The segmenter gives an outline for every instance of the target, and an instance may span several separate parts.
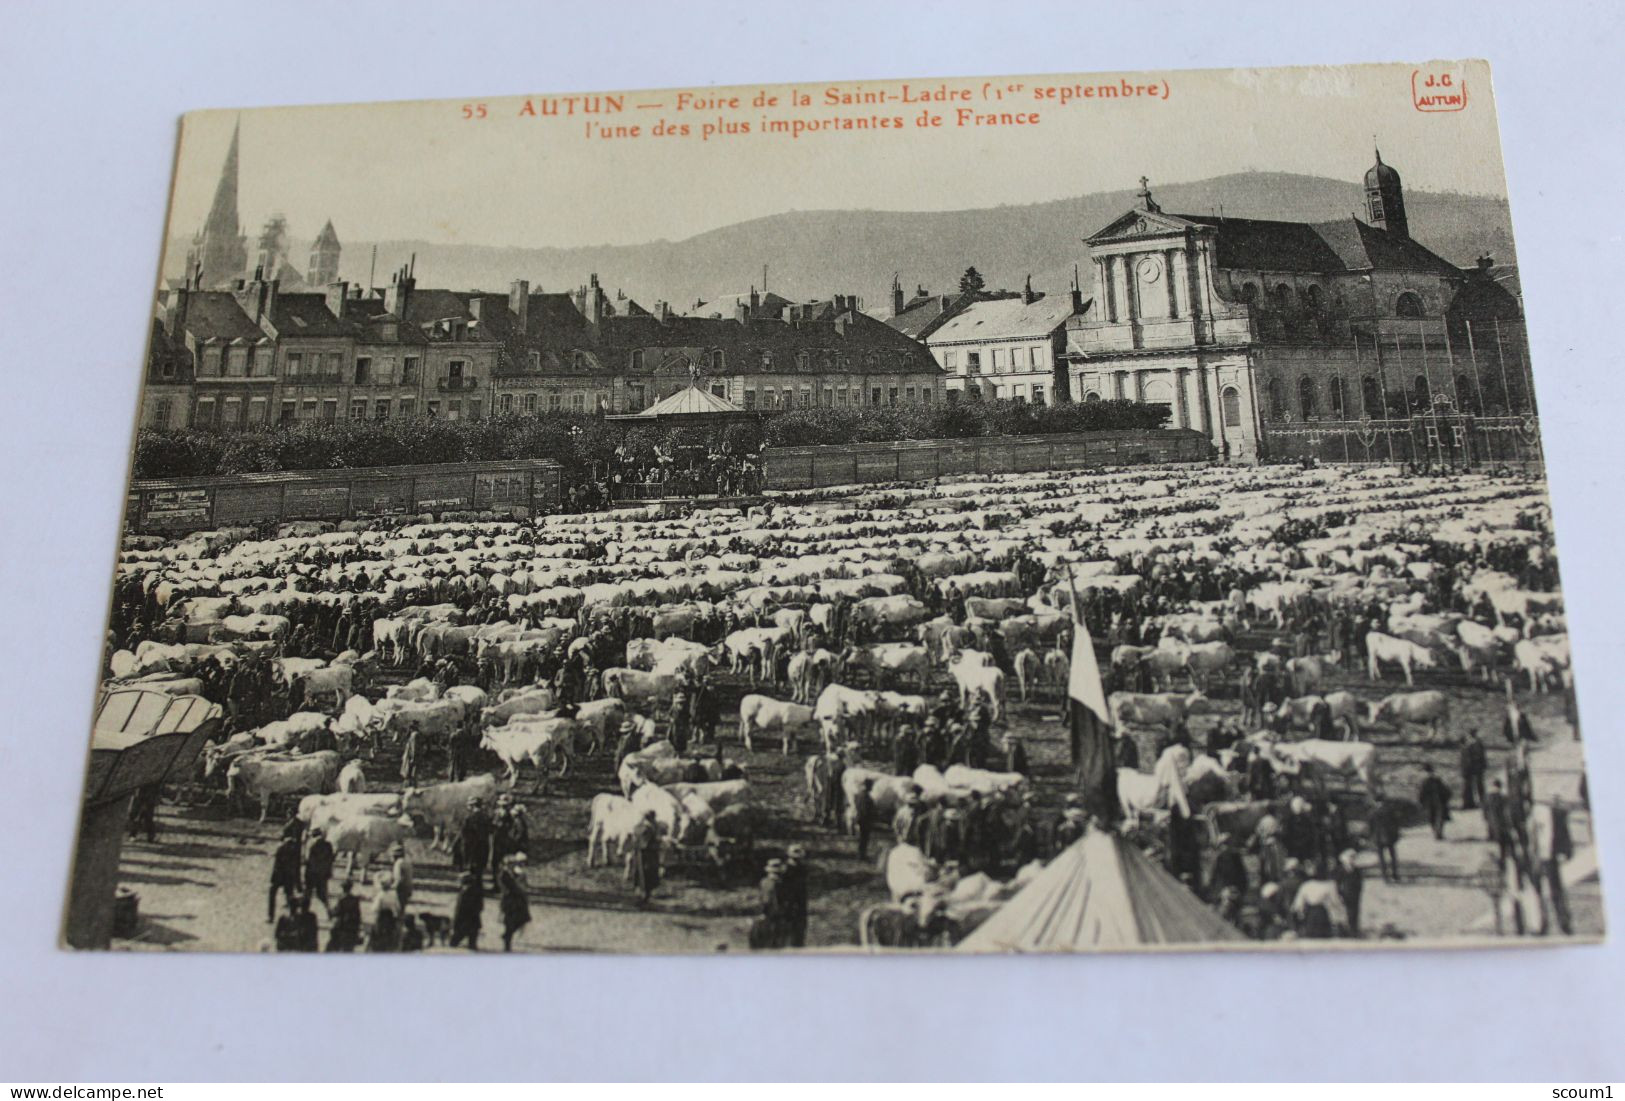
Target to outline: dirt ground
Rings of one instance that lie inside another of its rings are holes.
[[[587,803],[593,794],[617,789],[607,756],[600,756],[533,796],[527,774],[516,793],[531,816],[530,883],[533,921],[515,941],[516,950],[678,953],[746,950],[746,932],[756,909],[755,870],[720,883],[712,870],[671,868],[648,908],[638,906],[619,869],[586,866]],[[265,892],[280,820],[265,823],[227,814],[223,806],[163,806],[158,842],[126,841],[121,868],[122,883],[140,895],[141,925],[136,937],[113,942],[126,949],[253,951],[267,948],[272,926],[265,921]],[[1368,936],[1388,926],[1392,935],[1423,940],[1494,933],[1490,897],[1482,886],[1488,848],[1479,812],[1457,811],[1440,842],[1423,823],[1409,826],[1399,847],[1403,881],[1383,884],[1370,852],[1360,859],[1369,868],[1361,920]],[[855,948],[860,910],[887,898],[876,862],[887,838],[883,829],[865,861],[857,859],[853,840],[813,823],[803,801],[802,754],[787,759],[776,750],[745,752],[724,720],[724,753],[741,761],[771,822],[753,868],[794,841],[807,846],[811,866],[809,946]],[[1013,702],[1008,722],[1027,742],[1041,808],[1055,814],[1069,786],[1066,743],[1055,689],[1029,703]],[[1543,745],[1535,757],[1537,795],[1563,792],[1573,806],[1582,764],[1562,695],[1523,696],[1522,700]],[[1432,763],[1461,800],[1454,744],[1430,744],[1421,729],[1404,733],[1376,728],[1363,735],[1379,745],[1381,781],[1391,794],[1414,799],[1424,763]],[[1492,775],[1501,767],[1501,691],[1446,675],[1429,679],[1453,700],[1448,739],[1476,725],[1489,745]],[[418,875],[411,910],[450,915],[456,876],[449,859],[421,836],[408,847]],[[1570,891],[1577,935],[1600,935],[1603,923],[1600,892],[1594,877]],[[1361,671],[1344,671],[1328,689],[1346,688],[1368,701],[1404,687],[1396,678],[1372,685]],[[1192,732],[1199,742],[1210,725],[1238,712],[1234,697],[1216,691],[1219,713],[1196,720]],[[500,918],[494,898],[487,902],[483,949],[500,949]],[[381,788],[398,786],[393,758],[369,764],[369,779]],[[1589,814],[1577,808],[1571,817],[1577,847],[1591,842]],[[746,686],[724,679],[726,715]],[[1242,649],[1261,648],[1267,637],[1241,639]]]

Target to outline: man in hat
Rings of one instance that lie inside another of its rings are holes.
[[[939,729],[945,729],[951,723],[957,721],[961,717],[957,700],[954,693],[950,690],[945,689],[939,695],[935,704],[930,713],[930,717],[936,720]]]
[[[404,843],[398,842],[393,846],[390,873],[399,909],[402,914],[406,912],[413,894],[415,877],[415,867],[408,854]]]
[[[1385,882],[1400,882],[1397,856],[1397,844],[1401,834],[1402,809],[1397,802],[1385,797],[1379,789],[1374,795],[1376,802],[1369,819],[1369,835],[1378,858],[1380,872]]]
[[[1514,845],[1517,833],[1511,827],[1509,802],[1500,779],[1493,779],[1483,800],[1482,811],[1489,842],[1497,847],[1498,868],[1505,869],[1509,857],[1516,856]],[[1521,883],[1521,867],[1518,871]],[[1516,859],[1513,866],[1518,867]]]
[[[404,786],[416,786],[418,777],[418,773],[422,763],[423,749],[423,739],[420,731],[415,725],[409,732],[403,748],[400,767],[400,776]]]
[[[1238,897],[1245,897],[1249,887],[1249,878],[1241,847],[1232,833],[1222,833],[1219,837],[1209,877],[1210,889],[1221,893],[1227,889],[1235,891]]]
[[[1537,803],[1529,810],[1527,829],[1531,871],[1537,889],[1543,892],[1551,912],[1563,934],[1570,935],[1573,931],[1572,919],[1561,874],[1562,863],[1572,857],[1573,849],[1566,808],[1561,797],[1554,796],[1549,803]],[[1548,915],[1542,912],[1540,933],[1545,936],[1549,931]]]
[[[1513,692],[1510,680],[1506,689],[1507,700],[1503,723],[1503,736],[1509,745],[1515,745],[1533,743],[1536,739],[1528,718],[1523,712]]]
[[[621,722],[619,729],[619,740],[617,744],[615,756],[615,766],[618,771],[622,762],[640,748],[640,739],[635,725],[630,720]]]
[[[499,890],[497,882],[503,862],[511,855],[525,851],[528,844],[528,823],[525,818],[523,808],[517,805],[511,793],[504,793],[498,796],[496,813],[492,821],[491,855],[492,891]]]
[[[477,876],[483,878],[489,857],[493,830],[492,820],[484,809],[482,800],[478,797],[470,797],[468,801],[468,812],[463,821],[456,844],[455,854],[457,866],[463,871],[471,871]]]
[[[1451,794],[1446,784],[1436,774],[1431,764],[1423,764],[1424,776],[1418,791],[1418,802],[1425,814],[1436,840],[1444,840],[1444,828],[1450,817],[1449,807]]]
[[[1338,856],[1333,878],[1347,915],[1349,935],[1356,938],[1360,937],[1360,909],[1363,890],[1363,873],[1356,863],[1356,851],[1346,847]]]
[[[633,831],[627,866],[628,880],[639,895],[640,905],[647,905],[660,880],[661,837],[654,810],[647,810]]]
[[[353,893],[353,882],[347,878],[342,884],[340,897],[334,905],[331,916],[330,934],[327,948],[327,952],[352,952],[359,946],[362,930],[362,914],[360,902]]]
[[[1312,861],[1318,854],[1318,835],[1317,826],[1308,801],[1299,796],[1294,796],[1289,802],[1289,810],[1281,824],[1281,843],[1287,855],[1300,861]]]
[[[924,810],[920,790],[917,785],[911,785],[908,789],[903,803],[894,816],[892,827],[896,844],[920,845],[924,826]]]
[[[1035,794],[1029,789],[1025,789],[1020,793],[1018,807],[1013,814],[1004,850],[1007,863],[1011,869],[1018,870],[1039,858],[1040,846],[1037,823],[1034,817]]]
[[[1487,752],[1476,727],[1469,729],[1460,746],[1459,764],[1463,788],[1463,810],[1473,809],[1485,801],[1485,779],[1487,768]]]
[[[780,888],[784,902],[783,911],[788,946],[800,948],[805,946],[808,920],[808,885],[809,867],[806,861],[806,848],[798,843],[788,847]]]
[[[749,947],[753,950],[777,949],[784,946],[787,938],[783,881],[785,862],[777,857],[766,861],[763,878],[759,885],[759,915],[752,923],[749,933]]]
[[[679,755],[684,755],[690,738],[690,717],[687,692],[679,686],[674,693],[668,714],[669,739]]]
[[[284,828],[282,837],[274,853],[270,875],[267,909],[267,923],[274,923],[276,916],[276,897],[279,890],[283,892],[287,908],[292,910],[295,895],[301,888],[301,848],[297,833]]]
[[[865,777],[862,781],[852,801],[852,820],[850,824],[857,836],[856,851],[859,860],[866,860],[871,831],[873,827],[876,809],[872,793],[874,779]]]
[[[1030,777],[1030,766],[1027,752],[1020,738],[1012,732],[1007,732],[1003,737],[1001,746],[1003,757],[1001,764],[1004,771]]]
[[[508,854],[503,860],[497,886],[503,922],[503,952],[511,952],[513,939],[531,920],[525,875],[528,858],[523,851]]]
[[[454,948],[466,942],[469,951],[477,951],[483,919],[484,895],[482,885],[482,872],[464,870],[459,877],[459,886],[454,904],[451,934],[447,945]]]
[[[314,827],[309,830],[310,843],[305,854],[304,881],[309,897],[320,900],[328,917],[332,919],[332,907],[329,901],[329,884],[335,861],[335,853],[331,842],[327,840],[323,828]]]
[[[922,757],[922,749],[913,727],[905,724],[893,740],[892,751],[892,770],[894,775],[910,777],[920,764]]]

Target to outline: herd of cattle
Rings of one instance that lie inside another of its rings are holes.
[[[1419,726],[1433,739],[1449,732],[1450,686],[1509,694],[1567,688],[1570,667],[1544,487],[1531,477],[1483,474],[1420,478],[1395,469],[1144,467],[1094,472],[1007,475],[779,497],[763,507],[664,514],[655,509],[514,520],[470,517],[214,530],[172,540],[130,535],[119,559],[120,584],[139,626],[111,644],[107,682],[181,694],[218,692],[246,667],[275,683],[282,717],[233,730],[203,755],[199,777],[254,802],[265,816],[281,800],[362,865],[427,826],[440,842],[455,836],[473,796],[489,803],[530,771],[533,790],[605,755],[613,786],[590,798],[589,862],[618,856],[648,812],[673,846],[723,832],[732,819],[769,834],[793,812],[727,754],[813,751],[796,770],[816,790],[839,755],[848,806],[867,779],[883,826],[904,801],[980,796],[1014,810],[1035,779],[960,762],[899,777],[890,769],[892,738],[923,723],[944,689],[1001,725],[1013,722],[1012,702],[1065,696],[1076,610],[1095,642],[1117,728],[1151,738],[1145,769],[1122,768],[1118,791],[1130,818],[1247,802],[1231,753],[1204,752],[1191,724],[1242,705],[1243,738],[1291,782],[1345,780],[1380,787],[1383,747]],[[493,765],[430,784],[415,774],[378,792],[378,759],[409,744],[443,749],[464,738]],[[739,689],[737,706],[693,753],[667,730],[675,699],[706,682]],[[1386,695],[1325,690],[1334,674],[1357,668]],[[895,873],[892,902],[917,893],[933,872]],[[587,673],[563,701],[555,672],[571,662]]]

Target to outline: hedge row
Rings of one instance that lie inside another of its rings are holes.
[[[228,433],[193,429],[141,430],[135,447],[134,478],[152,478],[548,457],[560,461],[569,474],[580,476],[619,457],[637,464],[654,460],[655,453],[689,445],[722,446],[733,454],[749,454],[765,446],[794,446],[1160,427],[1168,415],[1165,409],[1122,401],[1042,407],[1000,403],[846,409],[817,408],[768,413],[755,420],[730,424],[720,434],[713,429],[663,428],[612,422],[590,413],[549,412],[535,415],[503,415],[479,421],[428,419],[372,421],[307,422]]]

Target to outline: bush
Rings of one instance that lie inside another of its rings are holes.
[[[142,430],[137,437],[133,477],[152,478],[534,458],[556,459],[569,475],[579,475],[612,458],[618,449],[634,461],[651,462],[656,451],[719,442],[714,428],[676,428],[608,421],[597,414],[549,412],[535,415],[504,414],[476,422],[427,419],[376,421],[303,422],[230,433],[194,429]],[[758,419],[727,424],[719,440],[732,455],[750,454],[765,446],[840,445],[861,442],[1158,428],[1168,416],[1165,409],[1126,401],[1048,406],[969,402],[954,405],[799,409],[764,414]]]

